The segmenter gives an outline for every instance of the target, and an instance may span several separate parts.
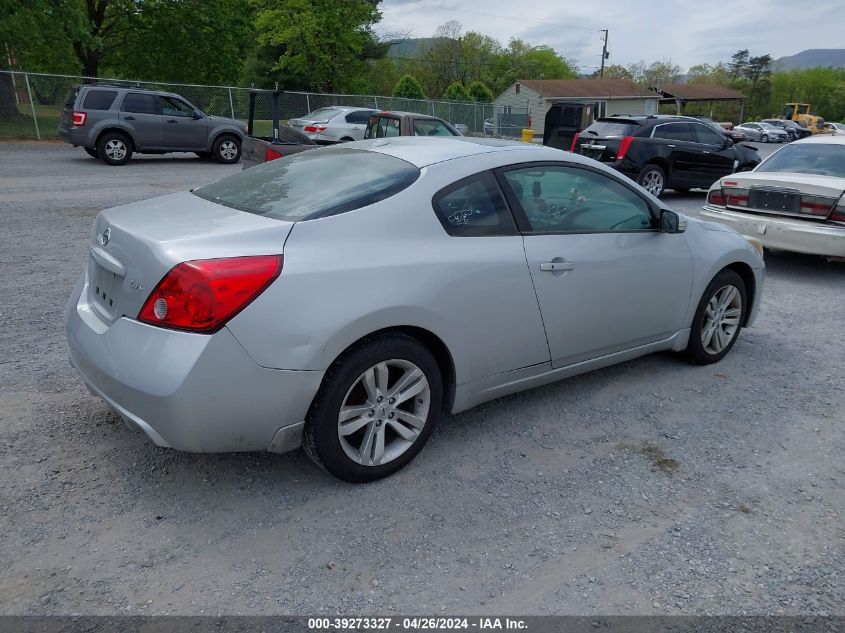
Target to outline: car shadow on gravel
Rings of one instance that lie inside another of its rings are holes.
[[[832,282],[844,290],[843,278],[845,278],[845,261],[830,261],[821,256],[779,251],[766,250],[765,255],[765,261],[768,275],[781,277],[795,282],[804,276],[812,276],[812,282]]]

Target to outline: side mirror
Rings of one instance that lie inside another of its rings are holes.
[[[199,111],[194,109],[193,114],[193,119],[198,120],[204,118],[204,115]]]
[[[728,148],[733,146],[734,145],[734,141],[730,138],[729,137],[725,137],[725,148]]]
[[[672,234],[683,233],[687,227],[687,220],[669,209],[661,209],[659,217],[659,232]]]

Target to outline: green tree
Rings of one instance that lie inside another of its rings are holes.
[[[257,13],[258,44],[278,47],[279,56],[273,68],[302,78],[310,89],[329,92],[348,89],[366,70],[366,55],[373,47],[374,38],[371,28],[381,17],[377,0],[321,0],[317,2],[310,0],[258,0],[264,3]]]
[[[603,78],[633,79],[630,71],[624,66],[617,64],[611,64],[613,65],[606,66],[603,73]],[[599,71],[597,70],[593,75],[594,79],[599,77]]]
[[[494,99],[494,94],[486,84],[481,81],[475,80],[469,86],[468,91],[470,99],[477,102],[486,103],[492,102]]]
[[[461,82],[455,81],[448,85],[443,94],[444,99],[456,101],[470,101],[470,96],[469,94]]]
[[[393,92],[393,96],[396,97],[410,99],[425,99],[426,97],[418,80],[411,75],[407,74],[400,78],[394,87]]]
[[[533,46],[517,38],[512,38],[509,42],[508,46],[501,54],[496,75],[491,84],[495,93],[500,93],[519,79],[570,79],[578,77],[576,71],[570,63],[548,46]]]
[[[133,25],[124,36],[123,44],[104,63],[109,71],[124,77],[180,82],[220,84],[237,82],[245,57],[254,47],[254,14],[250,0],[144,0],[144,11],[132,18]]]

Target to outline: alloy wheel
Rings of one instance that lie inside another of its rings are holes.
[[[122,160],[126,156],[127,150],[125,143],[123,141],[116,139],[110,139],[105,145],[105,153],[107,157],[113,160],[118,161]]]
[[[641,185],[650,193],[656,196],[662,192],[664,184],[664,180],[662,174],[657,171],[649,171],[642,179]]]
[[[742,313],[742,295],[734,285],[726,285],[713,294],[705,309],[703,325],[701,329],[701,341],[704,349],[708,354],[716,355],[722,352],[731,342],[738,330]]]
[[[337,420],[338,439],[345,454],[356,463],[366,466],[377,466],[386,464],[398,458],[414,444],[427,422],[431,400],[431,389],[425,374],[418,366],[408,360],[392,359],[377,363],[362,373],[354,382],[342,402]]]
[[[233,160],[237,157],[238,151],[238,147],[234,141],[226,140],[220,144],[219,151],[222,158],[226,160]]]

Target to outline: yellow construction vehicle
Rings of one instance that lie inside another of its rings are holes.
[[[824,126],[825,120],[821,117],[811,113],[811,105],[807,103],[785,103],[782,110],[782,118],[797,122],[808,129],[814,134],[824,134],[829,133]]]

